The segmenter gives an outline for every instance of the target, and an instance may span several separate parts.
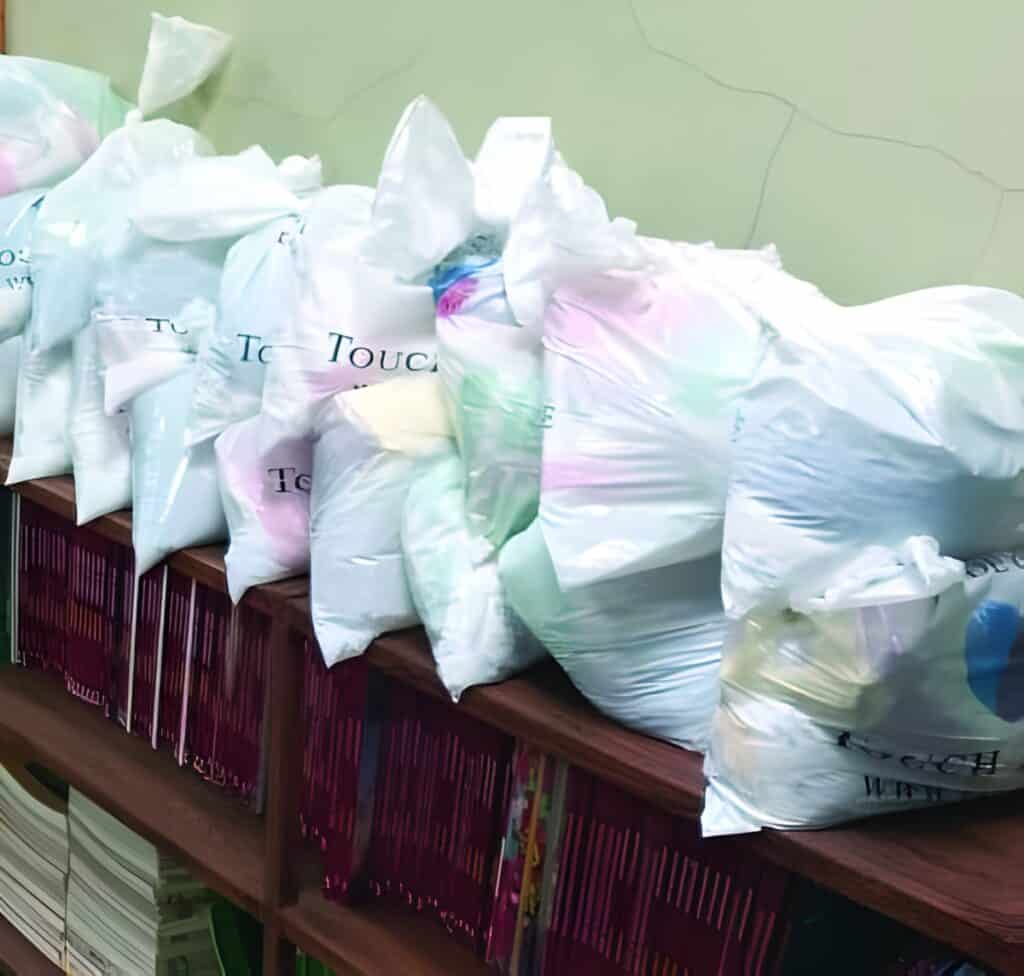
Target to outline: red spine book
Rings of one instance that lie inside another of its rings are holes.
[[[325,895],[333,900],[347,900],[352,880],[355,835],[364,726],[367,698],[368,667],[365,658],[355,658],[327,670],[314,641],[296,639],[295,652],[302,655],[304,672],[302,708],[301,712],[304,730],[302,831],[321,851]]]
[[[114,676],[118,664],[120,642],[124,635],[121,628],[122,570],[125,560],[125,548],[85,528],[72,528],[70,532],[68,558],[69,564],[66,627],[65,683],[69,692],[81,699],[110,711],[111,698],[114,693]]]
[[[183,724],[183,709],[185,705],[185,682],[188,658],[193,646],[196,584],[194,580],[172,570],[168,575],[163,652],[156,721],[155,747],[170,750],[176,757],[180,752]]]
[[[18,621],[17,644],[19,659],[25,667],[58,675],[63,678],[65,670],[65,644],[69,573],[68,546],[71,523],[25,499],[20,499],[20,521],[18,535],[18,594],[17,615]]]

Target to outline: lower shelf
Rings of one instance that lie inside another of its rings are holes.
[[[263,820],[240,806],[235,800],[176,765],[169,755],[153,750],[147,741],[131,736],[95,708],[71,697],[60,682],[43,674],[12,667],[0,667],[0,739],[14,743],[144,837],[181,858],[200,880],[259,917],[263,900],[264,846]]]
[[[467,948],[458,943],[436,922],[401,907],[378,903],[350,909],[326,900],[316,886],[303,889],[296,904],[279,910],[283,931],[288,939],[335,970],[339,976],[354,974],[369,976],[484,976],[491,970]]]
[[[0,975],[5,976],[59,976],[63,971],[48,960],[10,923],[0,916]]]

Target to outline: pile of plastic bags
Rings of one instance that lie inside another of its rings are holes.
[[[202,83],[225,59],[230,38],[202,25],[155,16],[136,109],[116,97],[105,78],[64,66],[0,57],[0,432],[15,435],[8,483],[74,471],[79,522],[131,506],[137,575],[184,547],[227,541],[227,585],[236,603],[250,587],[309,572],[315,634],[328,665],[363,652],[382,632],[423,623],[449,694],[508,677],[550,654],[599,710],[641,732],[708,753],[705,833],[820,826],[884,811],[951,802],[1024,784],[1024,299],[991,288],[943,287],[846,309],[784,271],[775,249],[732,250],[639,237],[560,156],[547,118],[497,118],[471,158],[438,108],[421,96],[400,117],[373,187],[324,184],[318,158],[271,159],[260,147],[222,156],[196,130],[152,116]]]

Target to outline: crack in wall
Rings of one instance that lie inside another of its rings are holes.
[[[750,246],[757,232],[773,167],[784,141],[797,117],[822,130],[839,137],[879,143],[934,154],[950,163],[966,175],[982,182],[997,192],[990,229],[978,255],[970,280],[974,281],[994,242],[1007,194],[1024,193],[1024,187],[1005,185],[983,170],[974,167],[942,147],[880,134],[843,129],[830,123],[811,112],[792,99],[773,91],[734,84],[716,75],[698,63],[657,45],[650,39],[637,7],[637,0],[628,0],[633,21],[642,42],[652,53],[672,61],[699,75],[714,86],[733,93],[765,98],[789,109],[787,120],[766,164],[746,246]]]
[[[792,108],[781,130],[775,145],[767,161],[760,188],[750,228],[744,245],[749,248],[752,244],[758,229],[769,182],[776,159],[797,115],[796,109]]]
[[[642,41],[653,53],[677,63],[691,71],[696,73],[715,86],[731,92],[766,98],[786,107],[805,121],[832,134],[845,138],[877,142],[931,153],[939,156],[969,175],[1002,192],[1024,192],[1024,187],[1004,185],[986,172],[973,166],[941,147],[879,134],[845,129],[835,126],[811,112],[792,99],[770,90],[737,85],[722,79],[698,63],[657,45],[650,39],[636,6],[636,0],[628,0],[633,20]]]
[[[281,114],[320,124],[325,128],[329,128],[337,122],[345,110],[357,99],[399,77],[413,68],[424,56],[426,49],[422,49],[400,65],[387,69],[369,82],[349,93],[329,112],[315,113],[293,108],[259,96],[246,95],[224,92],[219,95],[219,99],[242,104],[262,105]]]

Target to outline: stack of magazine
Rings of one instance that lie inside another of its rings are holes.
[[[190,976],[219,976],[220,971],[210,930],[209,915],[211,895],[185,869],[72,788],[69,800],[70,868],[67,899],[68,972],[85,976],[130,976],[181,973]]]
[[[0,914],[19,930],[32,944],[56,966],[63,967],[65,940],[65,893],[68,871],[68,834],[66,804],[62,798],[33,777],[24,766],[5,758],[9,765],[0,765]]]

